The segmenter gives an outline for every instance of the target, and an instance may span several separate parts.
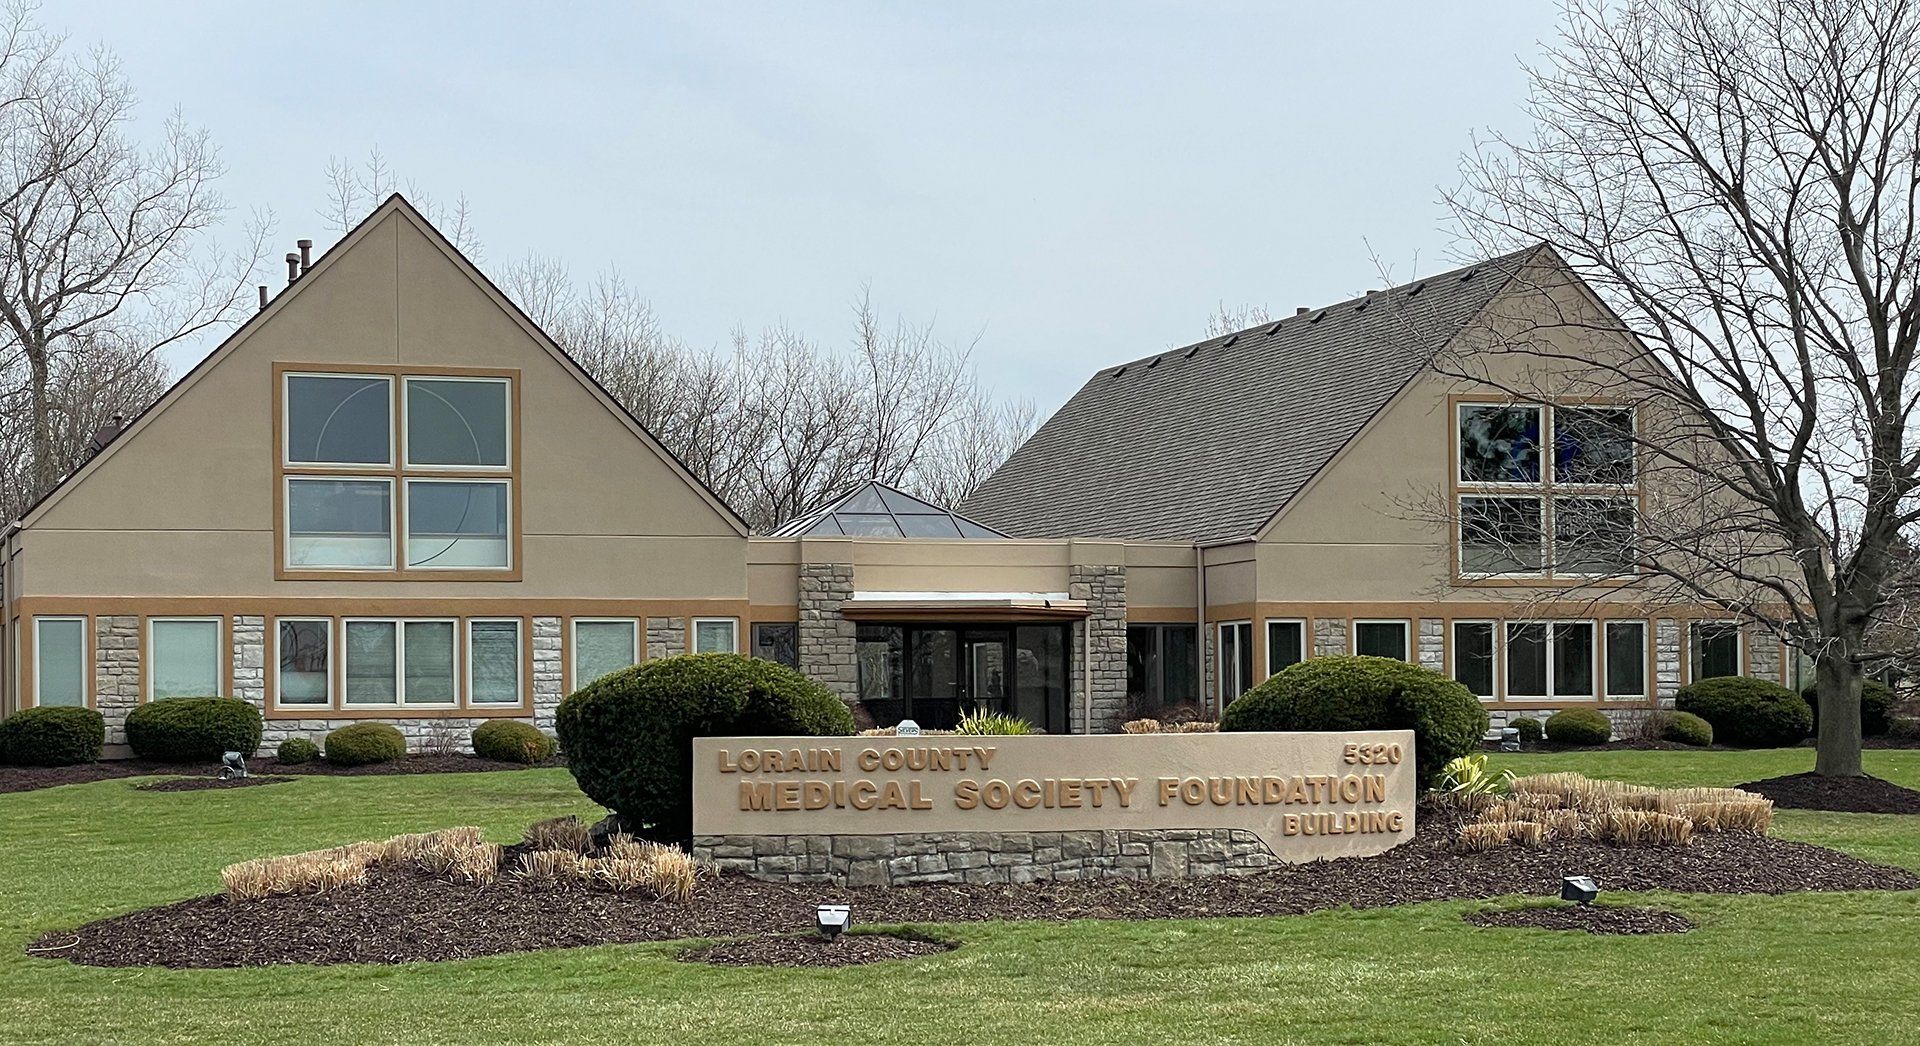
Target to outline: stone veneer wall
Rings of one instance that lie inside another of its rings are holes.
[[[720,869],[780,883],[835,882],[854,887],[941,883],[1006,883],[1099,878],[1163,878],[1260,872],[1281,863],[1255,834],[1240,829],[1152,829],[1045,832],[918,833],[897,835],[696,836],[693,856]]]
[[[687,620],[679,617],[649,617],[645,619],[646,639],[645,658],[652,659],[687,653]]]
[[[857,624],[842,616],[842,608],[854,593],[853,567],[849,564],[811,563],[800,566],[798,581],[798,633],[797,652],[800,670],[851,704],[858,702]]]
[[[96,709],[105,721],[107,746],[125,745],[125,717],[140,701],[142,688],[140,618],[132,615],[114,616],[101,615],[94,618],[94,637]]]
[[[1122,566],[1075,566],[1069,572],[1069,598],[1085,600],[1089,611],[1087,618],[1073,626],[1069,697],[1069,731],[1075,733],[1116,732],[1125,718],[1128,680],[1126,567]]]
[[[1417,621],[1417,663],[1423,667],[1444,673],[1446,669],[1446,650],[1445,623],[1443,619],[1423,618]]]
[[[1348,652],[1348,621],[1343,618],[1314,618],[1313,623],[1313,652],[1315,656],[1342,655]]]

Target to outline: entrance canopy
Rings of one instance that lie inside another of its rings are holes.
[[[860,537],[946,539],[982,539],[1005,538],[1005,534],[946,509],[910,495],[878,481],[870,481],[841,499],[793,520],[773,532],[775,537],[851,536]]]
[[[1052,592],[855,592],[851,599],[843,604],[842,616],[856,621],[1052,621],[1085,618],[1089,612],[1086,600],[1069,599],[1066,593]]]

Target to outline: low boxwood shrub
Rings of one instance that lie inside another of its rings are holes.
[[[1699,747],[1711,746],[1714,738],[1713,727],[1707,720],[1693,713],[1681,711],[1664,711],[1656,714],[1654,724],[1658,737],[1662,740]]]
[[[1896,695],[1890,686],[1877,680],[1865,679],[1862,683],[1861,708],[1862,736],[1883,736],[1889,732]],[[1819,711],[1817,696],[1817,686],[1809,686],[1801,691],[1802,698],[1808,702],[1812,716],[1812,724],[1809,730],[1810,735],[1817,734]]]
[[[318,745],[302,736],[284,739],[277,748],[276,755],[280,762],[292,765],[308,763],[320,757],[321,751]]]
[[[591,682],[562,700],[556,712],[556,729],[571,772],[588,798],[615,811],[631,833],[673,843],[692,838],[691,741],[700,736],[762,735],[850,736],[856,731],[853,716],[837,695],[792,669],[764,660],[731,654],[693,654],[654,659]]]
[[[471,744],[476,756],[495,760],[530,764],[544,761],[554,754],[556,746],[555,740],[530,724],[510,719],[496,719],[483,724],[472,732]]]
[[[1596,709],[1586,708],[1571,708],[1556,712],[1546,720],[1543,729],[1547,739],[1557,744],[1587,746],[1607,744],[1612,733],[1611,722],[1605,714]]]
[[[1712,727],[1714,737],[1719,743],[1752,747],[1780,747],[1796,745],[1811,733],[1813,722],[1811,707],[1801,695],[1777,683],[1749,677],[1729,676],[1698,680],[1680,689],[1676,697],[1676,709],[1703,717]]]
[[[262,735],[262,718],[258,708],[246,700],[222,697],[186,697],[155,700],[135,707],[127,716],[125,727],[128,746],[141,758],[167,762],[219,761],[226,752],[236,751],[250,758],[259,747]]]
[[[1544,726],[1540,720],[1532,717],[1523,717],[1509,721],[1506,725],[1517,730],[1519,741],[1524,745],[1533,745],[1539,743],[1544,735]]]
[[[94,762],[101,756],[105,738],[104,718],[98,712],[86,707],[40,706],[20,710],[0,722],[0,763],[27,766],[60,766]]]
[[[396,728],[386,723],[362,722],[337,729],[327,734],[324,740],[325,757],[328,762],[344,766],[351,766],[396,761],[407,755],[405,736]]]
[[[1415,734],[1416,769],[1421,790],[1435,786],[1447,762],[1474,751],[1489,728],[1489,715],[1476,697],[1461,684],[1434,670],[1387,658],[1343,655],[1315,658],[1289,666],[1231,702],[1218,724],[1221,731],[1342,731],[1411,729]]]

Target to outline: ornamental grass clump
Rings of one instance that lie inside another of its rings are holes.
[[[372,860],[370,854],[352,845],[287,856],[263,858],[237,863],[222,870],[222,878],[230,900],[245,901],[307,893],[321,893],[349,886],[365,885]]]
[[[578,854],[587,852],[591,847],[591,827],[572,815],[535,822],[526,831],[522,842],[537,851],[566,850]]]
[[[584,860],[579,852],[568,849],[543,849],[520,854],[514,874],[521,881],[540,886],[554,886],[580,882],[585,878]]]
[[[1598,828],[1593,837],[1603,842],[1623,846],[1684,846],[1690,841],[1695,824],[1686,817],[1643,810],[1619,809],[1603,815],[1594,822]]]
[[[977,710],[962,715],[954,731],[958,735],[1004,736],[1023,736],[1035,733],[1034,726],[1024,719],[1007,714]]]
[[[1549,840],[1588,838],[1620,846],[1685,846],[1695,833],[1748,832],[1766,834],[1770,829],[1774,803],[1765,797],[1732,788],[1659,788],[1587,778],[1577,773],[1554,773],[1515,778],[1505,799],[1482,806],[1475,821],[1461,828],[1458,845],[1467,850],[1493,847],[1501,832],[1481,826],[1525,822],[1539,824]]]

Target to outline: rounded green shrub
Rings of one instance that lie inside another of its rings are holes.
[[[1861,707],[1862,736],[1882,736],[1888,733],[1891,725],[1893,708],[1897,699],[1893,689],[1881,681],[1866,678],[1862,682]],[[1809,729],[1809,735],[1817,734],[1819,707],[1817,699],[1817,686],[1810,686],[1801,691],[1802,698],[1808,702],[1812,715],[1812,724]]]
[[[1220,719],[1220,731],[1319,731],[1412,730],[1415,734],[1415,753],[1419,787],[1433,787],[1448,761],[1474,751],[1489,728],[1489,715],[1476,697],[1461,684],[1433,670],[1387,658],[1342,655],[1315,658],[1289,666],[1233,701]]]
[[[276,755],[279,762],[292,765],[309,763],[320,757],[321,751],[318,745],[311,741],[301,737],[291,737],[281,742],[277,749]]]
[[[125,727],[128,745],[138,757],[166,762],[199,762],[220,760],[225,752],[236,751],[250,758],[260,745],[263,725],[259,709],[243,699],[219,697],[165,698],[137,706],[127,717]]]
[[[1753,747],[1779,747],[1796,745],[1810,734],[1813,725],[1812,708],[1801,695],[1777,683],[1748,677],[1730,676],[1698,680],[1681,689],[1676,696],[1676,709],[1698,715],[1711,724],[1715,739],[1723,744]]]
[[[1710,746],[1714,739],[1713,727],[1707,720],[1691,712],[1676,711],[1658,713],[1656,721],[1658,737],[1663,740],[1698,747]]]
[[[696,654],[654,659],[593,681],[565,698],[556,711],[556,729],[570,769],[588,798],[615,811],[631,833],[662,841],[682,842],[692,835],[691,744],[694,737],[742,735],[848,736],[856,731],[852,714],[837,696],[794,670],[769,661],[732,654]]]
[[[1606,715],[1596,709],[1586,708],[1570,708],[1556,712],[1545,721],[1544,732],[1547,739],[1557,744],[1584,746],[1604,745],[1610,740],[1612,732],[1611,722]]]
[[[384,723],[362,722],[337,729],[327,734],[324,740],[325,757],[328,762],[344,766],[352,766],[395,761],[405,758],[407,752],[405,737],[396,727]]]
[[[104,718],[90,707],[40,706],[20,710],[0,722],[0,763],[28,766],[62,766],[96,761],[101,755],[105,738]]]
[[[483,724],[473,731],[471,741],[475,755],[483,758],[527,764],[538,763],[552,757],[556,748],[555,740],[530,724],[510,719],[496,719]]]
[[[1538,719],[1530,717],[1523,717],[1508,721],[1506,725],[1517,730],[1519,739],[1523,745],[1534,745],[1540,742],[1544,733],[1543,723]]]

